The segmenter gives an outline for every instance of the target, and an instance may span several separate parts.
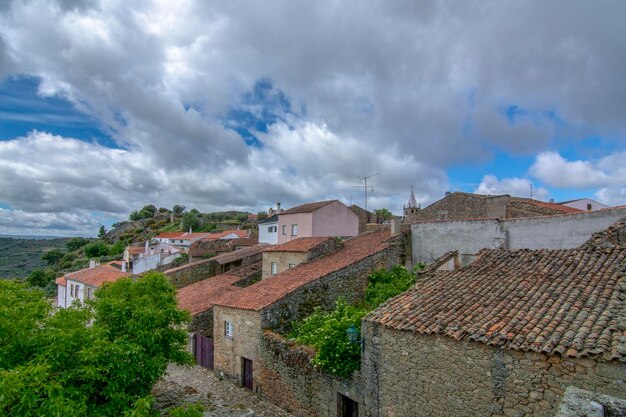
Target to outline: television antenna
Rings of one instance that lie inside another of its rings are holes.
[[[364,185],[352,186],[355,188],[359,188],[363,187],[364,191],[364,197],[365,207],[364,207],[367,212],[368,208],[368,202],[367,204],[368,198],[368,179],[379,175],[379,173],[374,173],[376,174],[371,174],[360,178],[360,182],[364,183]],[[373,193],[374,189],[371,185],[370,188],[370,192]]]

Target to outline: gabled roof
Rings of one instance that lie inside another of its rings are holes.
[[[528,199],[515,197],[511,197],[512,201],[517,201],[526,202],[534,205],[538,207],[550,209],[563,213],[578,213],[583,211],[572,207],[565,206],[560,204],[554,203],[545,202],[533,199]]]
[[[253,256],[259,253],[269,245],[262,243],[253,246],[222,254],[210,259],[222,265],[243,259],[247,257]]]
[[[315,281],[384,250],[389,247],[390,232],[387,230],[365,234],[347,240],[343,248],[335,253],[320,257],[307,263],[301,264],[276,275],[271,276],[240,291],[229,295],[214,304],[234,308],[259,311],[281,299],[288,294],[311,282]]]
[[[64,275],[66,280],[71,280],[95,287],[99,287],[106,282],[113,282],[123,277],[126,277],[132,275],[128,272],[124,272],[110,265],[98,265],[93,268],[87,268]]]
[[[184,232],[164,232],[154,237],[156,238],[169,239],[179,239],[188,240],[199,239],[204,238],[210,235],[210,233],[196,232],[192,233]]]
[[[329,237],[301,237],[303,238],[298,238],[285,243],[271,246],[263,250],[263,252],[307,252],[311,250],[321,244],[333,238]]]
[[[284,212],[280,213],[281,215],[285,214],[289,214],[304,213],[313,212],[331,203],[339,201],[340,200],[327,200],[329,201],[324,201],[308,203],[298,206],[289,209]]]
[[[470,340],[511,349],[537,352],[575,357],[600,356],[607,360],[626,361],[626,332],[622,330],[626,324],[626,306],[624,294],[626,287],[626,246],[601,247],[587,244],[575,249],[561,250],[482,250],[475,262],[459,270],[433,273],[422,278],[416,287],[387,302],[366,316],[365,320],[379,323],[387,327],[422,334],[441,334],[457,340]]]
[[[268,223],[278,222],[278,214],[275,214],[270,217],[260,222],[259,223],[259,224],[263,224]]]

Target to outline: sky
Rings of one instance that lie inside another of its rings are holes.
[[[530,197],[559,201],[588,197],[608,205],[626,205],[626,2],[619,0],[440,1],[284,0],[251,1],[155,0],[5,0],[0,3],[0,234],[89,236],[147,204],[170,208],[177,203],[204,211],[241,210],[257,213],[281,202],[284,208],[329,198],[364,206],[363,177],[369,176],[368,209],[387,208],[400,215],[413,185],[417,200],[423,207],[443,197],[448,190]]]

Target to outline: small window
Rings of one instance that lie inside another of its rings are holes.
[[[88,287],[87,290],[87,299],[92,299],[93,297],[92,292],[92,288]]]
[[[588,202],[587,206],[587,210],[590,211],[592,210],[592,204],[589,204]]]
[[[291,227],[291,236],[297,236],[298,232],[297,224],[292,224]]]
[[[75,288],[74,284],[71,284],[70,289],[70,294],[73,298],[75,295]]]
[[[233,338],[233,326],[231,322],[227,321],[225,321],[225,336],[228,338]]]
[[[287,233],[287,225],[283,225],[282,228],[282,235],[286,235]]]
[[[277,274],[277,264],[276,262],[272,262],[271,265],[271,274],[273,275]]]

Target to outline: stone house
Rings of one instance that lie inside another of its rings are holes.
[[[69,307],[76,299],[82,303],[86,300],[93,299],[95,291],[106,282],[113,282],[123,277],[131,276],[128,272],[118,269],[110,264],[101,265],[95,261],[90,261],[90,267],[77,271],[66,274],[62,277],[56,278],[57,290],[57,306],[64,308]]]
[[[508,195],[484,195],[461,192],[446,193],[445,197],[422,209],[417,210],[405,216],[405,223],[412,223],[425,221],[456,220],[490,218],[504,219],[511,218],[545,216],[558,214],[577,213],[581,210],[558,204],[540,201],[528,198],[513,197]]]
[[[573,386],[600,394],[626,398],[626,235],[623,222],[594,237],[579,248],[551,250],[520,250],[484,249],[470,266],[451,271],[438,271],[434,268],[420,277],[414,288],[389,301],[363,318],[362,331],[365,347],[362,359],[362,398],[358,399],[366,416],[465,416],[469,415],[554,416],[567,388]]]
[[[283,212],[278,215],[278,243],[284,243],[299,237],[332,237],[336,236],[345,237],[357,236],[359,232],[359,219],[357,215],[344,204],[337,200],[324,201],[304,204],[290,209]]]
[[[300,238],[278,245],[274,245],[263,250],[263,255],[262,278],[264,279],[277,274],[301,264],[329,253],[335,252],[343,246],[341,239],[326,237],[309,237],[307,238]]]
[[[263,392],[263,375],[272,370],[264,370],[259,362],[263,329],[270,328],[279,332],[287,332],[293,322],[310,314],[317,305],[330,310],[338,297],[343,297],[349,302],[363,300],[368,275],[375,270],[388,267],[398,263],[398,253],[396,245],[390,241],[390,231],[381,231],[348,239],[340,250],[299,265],[260,281],[240,291],[229,295],[213,305],[214,321],[215,370],[256,392]]]
[[[373,213],[364,209],[357,205],[354,204],[349,207],[358,217],[359,221],[359,234],[364,233],[368,231],[368,224],[377,224],[379,221],[378,217]]]

